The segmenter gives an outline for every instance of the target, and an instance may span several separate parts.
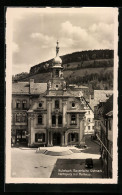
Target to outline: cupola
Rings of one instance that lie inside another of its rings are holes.
[[[53,67],[57,66],[61,66],[62,62],[61,58],[59,56],[59,42],[57,40],[56,52],[56,56],[53,60]]]

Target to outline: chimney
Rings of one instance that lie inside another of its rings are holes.
[[[32,93],[34,88],[34,79],[30,79],[30,93]]]

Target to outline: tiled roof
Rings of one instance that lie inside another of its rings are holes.
[[[33,88],[31,88],[31,94],[37,94],[44,93],[47,89],[47,83],[34,83],[33,86]]]
[[[91,99],[90,104],[93,110],[94,109],[94,105],[95,106],[101,102],[106,102],[106,101],[113,93],[113,91],[111,90],[94,90],[94,97],[95,98]]]
[[[70,89],[68,89],[67,92],[72,96],[79,97],[83,96],[83,92],[82,94],[81,90],[77,91]]]
[[[47,83],[33,83],[33,87],[30,88],[30,83],[28,82],[19,82],[15,83],[12,83],[12,94],[39,94],[44,93],[47,89]]]
[[[113,92],[112,90],[94,90],[94,100],[97,101],[106,101],[106,98],[107,100],[110,96],[111,94],[112,96]]]
[[[29,94],[29,82],[18,82],[16,83],[12,83],[12,94]]]

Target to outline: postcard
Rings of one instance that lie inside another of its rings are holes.
[[[117,74],[118,70],[118,8],[108,7],[57,8],[47,7],[43,8],[39,7],[6,7],[6,26],[5,30],[6,46],[6,116],[5,143],[6,158],[5,181],[6,184],[14,183],[59,184],[90,184],[117,184],[118,180],[118,155],[117,150],[118,124],[118,120],[117,116],[118,110],[117,102],[118,92]]]

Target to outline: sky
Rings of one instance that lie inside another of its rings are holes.
[[[114,41],[115,19],[115,8],[91,8],[93,7],[85,8],[32,8],[7,8],[7,14],[6,21],[8,30],[6,36],[10,37],[12,62],[12,74],[14,75],[23,72],[29,72],[30,68],[31,67],[44,61],[54,58],[56,54],[56,48],[55,50],[57,40],[59,41],[59,45],[60,49],[59,54],[60,56],[66,54],[78,51],[100,49],[114,49]],[[11,28],[11,33],[8,32]]]

